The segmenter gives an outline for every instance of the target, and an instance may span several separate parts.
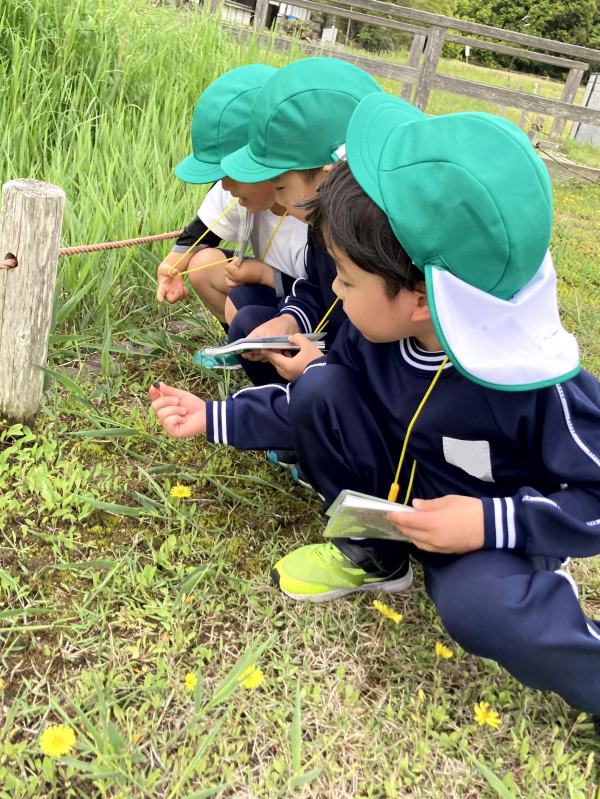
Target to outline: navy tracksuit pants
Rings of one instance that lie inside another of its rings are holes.
[[[395,571],[409,554],[422,564],[425,574],[425,585],[449,634],[465,651],[496,661],[527,687],[556,692],[574,708],[600,715],[600,628],[583,614],[573,584],[564,572],[553,571],[559,565],[549,560],[541,570],[538,562],[515,550],[480,550],[458,556],[427,553],[410,544],[385,542],[379,551],[389,572]],[[327,505],[345,488],[386,497],[396,466],[388,447],[389,440],[375,416],[365,385],[355,372],[340,366],[328,365],[326,387],[323,368],[310,369],[292,385],[289,410],[294,445],[302,471],[311,484],[324,495]],[[377,548],[378,540],[370,540],[368,544]]]
[[[260,325],[272,319],[277,315],[281,301],[269,287],[250,285],[237,287],[231,290],[228,296],[237,310],[229,328],[228,339],[232,342],[247,336]],[[246,359],[241,356],[240,361],[244,370],[251,381],[255,386],[259,386],[277,383],[281,384],[286,382],[271,364]]]

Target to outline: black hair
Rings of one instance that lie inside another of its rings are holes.
[[[362,189],[353,176],[347,161],[341,160],[334,165],[318,188],[315,197],[305,202],[302,207],[307,211],[307,219],[318,241],[324,241],[323,237],[364,271],[377,275],[384,280],[387,296],[393,300],[402,289],[412,291],[423,288],[425,279],[423,272],[415,265],[396,237],[385,214]]]

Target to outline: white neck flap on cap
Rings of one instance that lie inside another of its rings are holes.
[[[500,390],[515,391],[532,390],[562,382],[574,376],[579,370],[579,353],[576,339],[562,327],[558,309],[556,291],[556,275],[549,251],[538,272],[510,301],[501,300],[464,282],[446,270],[433,266],[426,267],[428,297],[436,331],[444,349],[456,368],[468,378],[482,385]]]

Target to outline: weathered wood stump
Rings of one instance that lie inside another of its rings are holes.
[[[0,416],[15,421],[26,423],[33,421],[40,407],[44,374],[38,367],[46,365],[52,314],[65,194],[59,187],[39,181],[22,179],[9,181],[2,187],[2,213],[0,219],[0,259],[9,253],[16,255],[17,267],[8,269],[0,269]]]

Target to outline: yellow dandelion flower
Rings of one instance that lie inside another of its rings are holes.
[[[378,600],[374,600],[373,605],[383,616],[393,621],[397,624],[404,619],[402,615],[397,613],[390,608],[382,602]]]
[[[497,711],[488,710],[490,704],[486,702],[482,702],[474,706],[475,719],[480,726],[487,724],[495,729],[498,729],[502,722]]]
[[[421,689],[419,689],[418,693],[418,697],[419,701],[423,701],[425,698],[425,692]]]
[[[435,653],[438,657],[446,659],[453,657],[453,652],[448,648],[444,645],[438,642],[437,641],[435,648]]]
[[[187,498],[191,497],[191,491],[189,487],[180,485],[176,485],[171,488],[170,492],[170,496],[178,498]]]
[[[5,686],[4,682],[0,677],[0,690],[3,690]]]
[[[47,728],[43,733],[40,739],[40,748],[45,755],[56,758],[70,754],[72,748],[75,743],[76,737],[74,732],[70,727],[63,725],[55,725]]]
[[[254,664],[249,667],[237,678],[239,682],[243,682],[242,681],[256,670],[256,665]]]
[[[197,676],[191,673],[187,673],[185,680],[185,686],[186,690],[191,691],[195,689],[197,682]]]
[[[263,670],[259,669],[255,669],[242,683],[245,688],[249,690],[253,689],[260,685],[264,678]]]

